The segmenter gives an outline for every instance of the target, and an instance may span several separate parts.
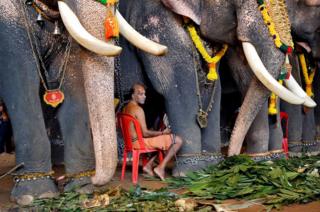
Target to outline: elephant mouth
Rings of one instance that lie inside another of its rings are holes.
[[[285,80],[287,86],[290,90],[284,87],[275,80],[267,70],[260,58],[255,48],[251,43],[247,42],[242,42],[243,50],[250,67],[253,71],[255,75],[261,82],[264,86],[277,95],[282,99],[289,103],[298,105],[303,104],[308,107],[315,107],[316,103],[306,94],[293,77],[292,74],[289,79]]]
[[[48,3],[43,3],[42,1],[38,0],[33,0],[31,1],[29,0],[29,4],[32,4],[33,3],[35,7],[39,9],[41,12],[45,14],[45,16],[52,20],[55,20],[59,18],[60,16],[59,11],[54,10],[50,8],[47,4]],[[28,1],[27,2],[28,4]]]
[[[320,0],[305,0],[305,4],[308,6],[320,6]]]
[[[105,42],[98,39],[92,35],[84,28],[75,14],[66,3],[62,1],[58,1],[58,5],[60,14],[63,22],[67,30],[74,39],[81,45],[87,49],[98,54],[108,56],[116,56],[120,54],[122,50],[122,48]],[[120,34],[138,48],[144,51],[154,55],[159,56],[163,55],[167,53],[167,47],[163,45],[157,43],[147,38],[140,34],[131,27],[125,20],[117,10],[116,13],[116,18],[118,19],[120,31]]]

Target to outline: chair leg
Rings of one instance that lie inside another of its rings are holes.
[[[287,138],[283,138],[283,140],[282,144],[283,150],[285,152],[287,159],[288,157],[288,139]]]
[[[132,154],[133,158],[132,167],[132,180],[133,184],[137,184],[138,180],[138,176],[139,164],[139,159],[140,153],[137,151],[133,151]]]
[[[163,152],[164,151],[160,150],[158,152],[159,159],[159,163],[161,163],[163,161],[164,155],[163,157]]]
[[[123,155],[122,170],[121,176],[121,180],[124,180],[125,172],[126,168],[127,156],[127,152],[125,151],[124,150]]]

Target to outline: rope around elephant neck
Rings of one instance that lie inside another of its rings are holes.
[[[22,14],[23,12],[24,21],[30,45],[32,52],[37,68],[38,74],[45,90],[49,91],[53,89],[49,89],[41,72],[41,67],[47,74],[48,72],[43,61],[36,38],[31,25],[29,21],[30,17],[29,18],[27,14],[28,14],[25,3],[21,0],[20,0],[22,7]],[[62,64],[60,65],[58,75],[59,77],[61,74],[61,78],[59,83],[58,88],[54,89],[55,90],[60,90],[64,79],[67,66],[67,63],[69,59],[72,40],[69,36],[68,41],[64,55],[64,59]],[[59,78],[58,76],[57,79]]]

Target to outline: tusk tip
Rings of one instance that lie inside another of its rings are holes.
[[[317,106],[316,102],[308,96],[305,98],[305,100],[303,104],[305,106],[311,108],[313,108]]]
[[[98,54],[105,56],[112,57],[119,56],[122,51],[122,48],[117,46],[116,45],[111,53],[109,50],[101,51],[103,52],[91,50],[89,51],[92,51]]]
[[[115,46],[118,48],[116,48],[114,56],[116,56],[120,55],[122,51],[122,47]]]
[[[163,56],[167,54],[168,50],[169,49],[165,46],[161,46],[163,47],[159,48],[159,50],[157,54],[155,55],[159,56]]]

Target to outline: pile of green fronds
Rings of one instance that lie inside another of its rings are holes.
[[[57,198],[49,199],[35,200],[32,206],[35,209],[41,211],[61,211],[65,212],[78,211],[100,211],[98,212],[107,211],[154,211],[155,208],[158,211],[175,211],[179,210],[175,206],[175,200],[177,199],[177,195],[166,190],[162,189],[155,191],[151,191],[143,190],[138,186],[134,188],[133,187],[128,191],[123,190],[119,187],[112,189],[104,193],[96,194],[80,194],[73,192],[66,192],[62,194]],[[104,199],[99,197],[103,196]],[[108,200],[105,199],[106,195]]]
[[[258,199],[263,198],[264,204],[276,207],[292,203],[304,203],[318,199],[320,196],[320,179],[319,175],[320,157],[313,157],[295,158],[287,160],[283,159],[275,161],[259,162],[255,162],[248,157],[242,155],[228,158],[217,165],[201,171],[189,173],[184,177],[173,179],[168,179],[167,181],[171,187],[179,188],[183,187],[187,190],[184,195],[190,197],[222,200],[229,199]]]

